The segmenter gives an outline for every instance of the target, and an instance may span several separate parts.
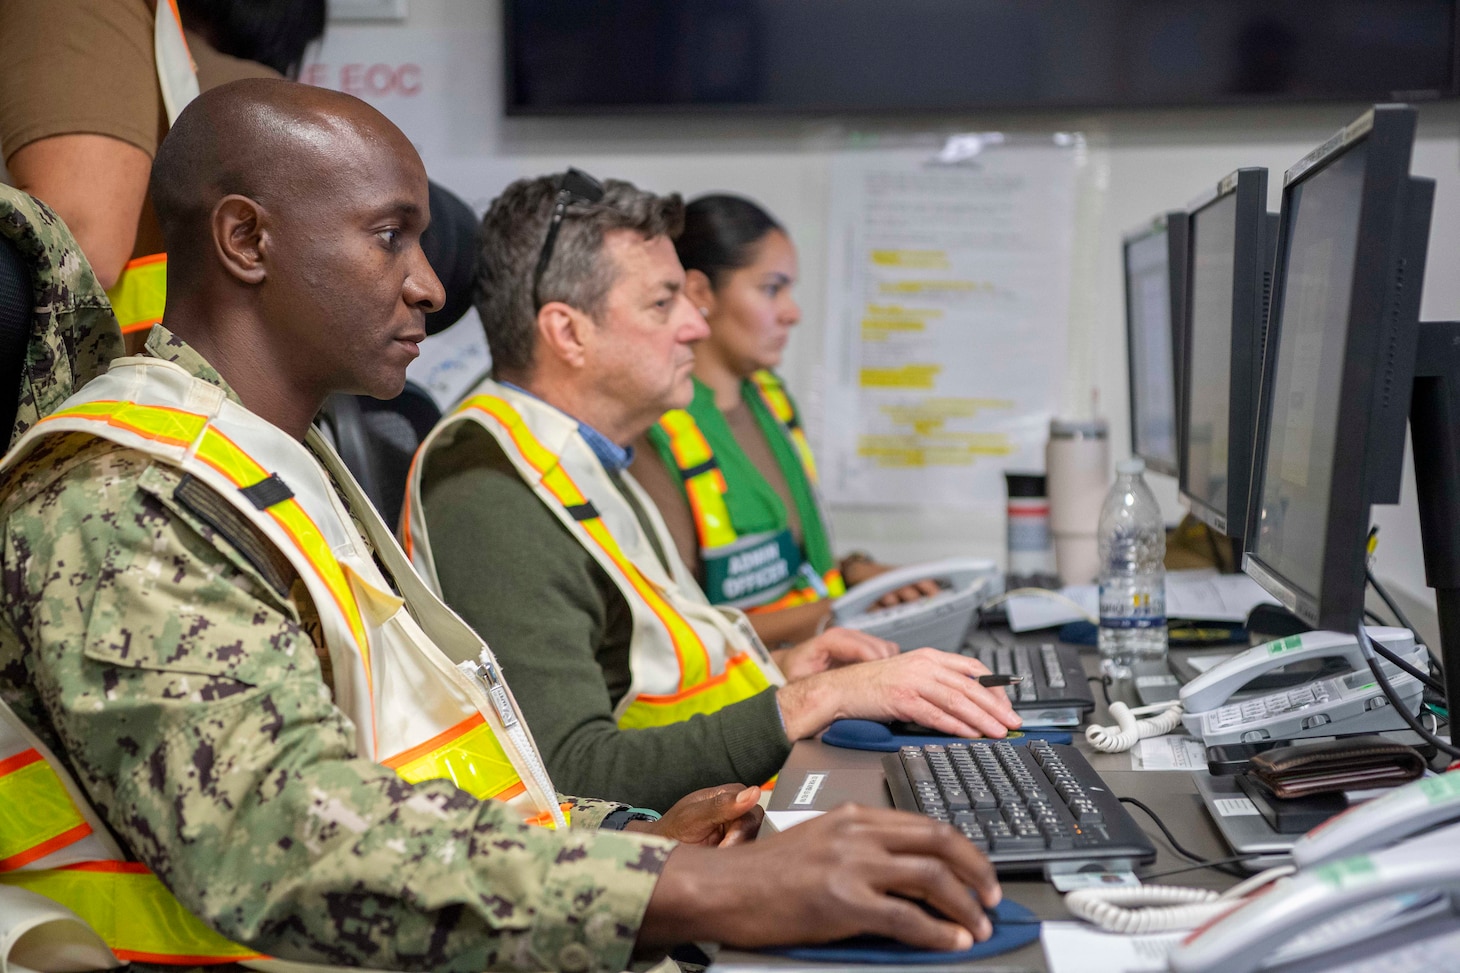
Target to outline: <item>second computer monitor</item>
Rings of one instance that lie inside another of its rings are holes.
[[[1257,399],[1277,222],[1276,216],[1266,213],[1267,171],[1260,168],[1241,168],[1190,204],[1185,318],[1180,387],[1179,488],[1193,514],[1222,535],[1240,536],[1245,525]]]
[[[1144,460],[1148,468],[1174,477],[1177,473],[1178,399],[1177,371],[1185,293],[1187,218],[1184,210],[1163,214],[1124,237],[1123,244],[1130,397],[1132,452]]]

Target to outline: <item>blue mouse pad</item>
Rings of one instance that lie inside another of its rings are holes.
[[[833,722],[820,738],[823,743],[841,748],[887,752],[896,752],[901,746],[921,746],[931,744],[946,745],[950,743],[975,742],[965,738],[936,735],[916,735],[895,732],[888,724],[866,720],[842,719]],[[1005,739],[1012,744],[1026,743],[1032,739],[1040,739],[1057,744],[1071,744],[1072,735],[1069,731],[1049,730],[1032,730],[1028,731],[1011,731]]]
[[[773,949],[766,952],[802,961],[829,963],[862,964],[911,964],[958,963],[1008,952],[1038,940],[1040,933],[1040,921],[1030,909],[1006,899],[988,913],[993,925],[993,934],[990,939],[963,951],[937,952],[920,949],[881,936],[861,936],[819,946]]]

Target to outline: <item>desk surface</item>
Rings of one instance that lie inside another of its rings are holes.
[[[1134,797],[1151,807],[1188,850],[1207,859],[1219,859],[1232,854],[1205,810],[1188,771],[1132,771],[1130,753],[1103,754],[1093,751],[1080,732],[1074,733],[1075,744],[1118,796]],[[841,749],[812,740],[798,742],[779,778],[780,786],[794,786],[808,771],[867,768],[868,791],[861,802],[871,806],[892,807],[891,799],[881,778],[881,753]],[[1006,897],[1030,908],[1042,919],[1070,920],[1061,896],[1049,883],[1034,879],[1012,879],[1001,882]],[[968,965],[968,969],[1047,970],[1039,941],[1012,952]],[[1141,871],[1148,874],[1191,864],[1172,850],[1158,829],[1139,809],[1129,808],[1136,821],[1147,832],[1158,852],[1156,861]],[[1235,884],[1237,879],[1214,869],[1195,869],[1161,880],[1182,885],[1220,890]],[[727,950],[719,956],[719,962],[752,963],[769,967],[805,967],[804,963]],[[1110,723],[1101,694],[1096,686],[1096,708],[1090,719],[1098,723]],[[1088,674],[1099,672],[1099,660],[1093,649],[1084,649],[1081,654]],[[1040,642],[1049,638],[1021,637],[1019,641]]]

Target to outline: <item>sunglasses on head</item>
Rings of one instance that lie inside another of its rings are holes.
[[[534,302],[540,306],[538,292],[543,275],[550,263],[559,231],[569,205],[577,204],[582,205],[597,203],[604,197],[605,191],[601,183],[592,176],[580,170],[571,167],[558,178],[558,190],[546,237],[534,272],[533,291]]]

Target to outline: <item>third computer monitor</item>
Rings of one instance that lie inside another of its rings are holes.
[[[1177,474],[1178,397],[1177,384],[1181,322],[1184,313],[1187,221],[1184,210],[1163,214],[1123,237],[1123,246],[1130,395],[1132,451],[1152,470],[1172,476]]]
[[[1178,480],[1181,494],[1194,515],[1221,534],[1239,537],[1245,525],[1257,398],[1277,221],[1266,209],[1267,171],[1260,168],[1243,168],[1232,173],[1189,206],[1186,306],[1182,352]]]
[[[1418,315],[1434,183],[1408,176],[1416,114],[1407,106],[1377,106],[1287,171],[1265,386],[1259,424],[1251,512],[1246,533],[1244,571],[1314,628],[1353,632],[1362,620],[1370,504],[1398,502],[1406,419],[1409,415],[1416,360]],[[1448,448],[1444,443],[1421,442],[1416,433],[1415,451]]]

